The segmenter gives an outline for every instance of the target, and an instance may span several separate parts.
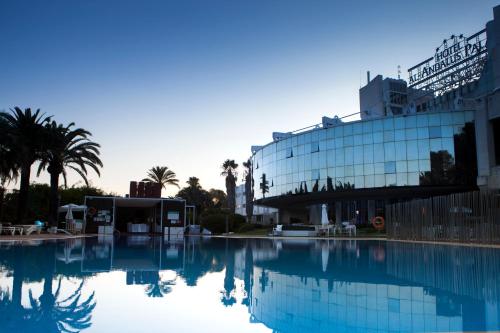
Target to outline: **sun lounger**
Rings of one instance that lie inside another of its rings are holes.
[[[273,229],[273,236],[281,236],[282,234],[282,229],[283,225],[279,224],[274,228]]]
[[[22,225],[24,226],[20,226],[20,227],[22,230],[20,234],[22,235],[24,232],[24,235],[30,235],[33,233],[35,233],[40,234],[42,229],[41,226],[35,225]]]

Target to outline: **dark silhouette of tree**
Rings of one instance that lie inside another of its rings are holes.
[[[4,112],[0,112],[0,116],[4,132],[2,136],[5,141],[0,145],[4,146],[3,151],[8,153],[9,157],[13,163],[10,167],[20,168],[20,184],[17,213],[17,222],[21,223],[26,215],[28,200],[31,171],[31,167],[35,161],[39,159],[45,143],[43,134],[44,125],[51,119],[42,114],[39,109],[33,113],[30,108],[23,110],[16,106],[10,113]]]
[[[327,177],[327,191],[330,192],[335,190],[333,183],[333,179],[331,177]]]
[[[451,185],[456,184],[456,172],[455,165],[453,157],[447,150],[442,150],[437,152],[431,152],[430,155],[431,167],[431,171],[423,172],[420,175],[420,185],[432,186],[433,185]]]
[[[269,182],[266,178],[266,174],[264,172],[261,177],[260,189],[262,193],[263,197],[264,198],[265,198],[265,194],[269,192]]]
[[[201,214],[206,209],[212,206],[212,199],[209,192],[203,189],[199,182],[199,179],[196,177],[190,177],[188,181],[186,182],[188,186],[181,189],[177,194],[177,196],[183,198],[188,202],[196,207],[197,215]]]
[[[75,291],[68,298],[60,299],[61,283],[61,277],[55,292],[52,294],[52,280],[44,282],[44,291],[39,299],[34,298],[31,289],[29,292],[29,297],[31,309],[27,309],[27,316],[30,326],[38,328],[43,328],[43,332],[53,332],[74,333],[90,327],[91,325],[92,312],[96,305],[93,292],[87,299],[81,301],[81,293],[84,282],[83,280]]]
[[[245,198],[247,222],[252,222],[253,212],[253,202],[254,198],[253,183],[253,174],[252,159],[250,158],[245,162],[242,163],[245,168]]]
[[[237,178],[237,172],[238,164],[234,160],[226,159],[222,165],[222,171],[221,175],[225,177],[225,181],[227,197],[227,208],[233,213],[235,212],[236,204],[236,197],[235,190]]]
[[[166,166],[153,166],[148,172],[147,177],[141,181],[145,181],[155,183],[159,185],[161,189],[165,189],[169,185],[175,186],[179,188],[178,182],[180,181],[176,178],[176,174]]]
[[[47,169],[50,175],[50,192],[49,215],[49,223],[52,227],[57,225],[57,219],[59,203],[59,178],[62,173],[65,187],[67,187],[66,174],[66,169],[71,169],[81,176],[87,186],[89,185],[87,178],[88,168],[93,169],[100,176],[99,168],[103,166],[102,162],[99,157],[99,151],[100,145],[89,140],[91,133],[81,128],[73,129],[74,123],[70,123],[67,127],[53,121],[45,125],[44,137],[45,145],[44,149],[41,153],[40,162],[37,174],[39,176],[42,170]]]
[[[316,180],[313,186],[312,191],[313,192],[318,192],[319,188],[319,182],[320,181]]]
[[[172,286],[175,285],[175,278],[174,280],[170,280],[162,281],[158,271],[153,276],[153,281],[150,282],[146,288],[146,295],[149,297],[162,297],[172,291]]]

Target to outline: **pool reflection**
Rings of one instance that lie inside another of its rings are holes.
[[[214,276],[217,289],[211,288],[208,292],[217,296],[224,315],[229,315],[236,306],[245,309],[246,324],[262,323],[265,329],[280,332],[402,331],[407,332],[436,331],[482,331],[499,329],[500,250],[494,249],[377,241],[337,241],[242,239],[197,238],[173,239],[136,236],[116,239],[104,237],[20,244],[0,242],[0,331],[42,332],[106,331],[101,321],[97,325],[92,319],[100,314],[99,301],[105,298],[94,290],[105,278],[120,288],[141,288],[143,297],[124,298],[139,307],[157,300],[154,306],[159,307],[178,300],[172,294],[177,290],[198,288],[201,296],[204,278]],[[182,323],[184,332],[200,329],[194,321]],[[135,318],[125,316],[120,319],[123,328]],[[191,307],[193,313],[212,310],[198,308],[195,301]],[[171,312],[166,317],[175,318],[176,314]],[[124,272],[115,276],[112,272]]]

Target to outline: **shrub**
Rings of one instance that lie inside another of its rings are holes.
[[[255,225],[254,225],[250,223],[247,223],[242,225],[236,230],[240,233],[242,233],[252,231],[255,229]]]
[[[229,231],[233,232],[237,230],[247,222],[244,216],[236,214],[227,214],[221,211],[214,211],[203,215],[200,224],[203,229],[207,229],[214,234],[220,234],[226,232],[226,227],[225,223],[226,219],[226,216],[228,216]]]

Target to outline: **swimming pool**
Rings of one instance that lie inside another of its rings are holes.
[[[0,242],[0,332],[218,332],[413,332],[484,331],[500,329],[500,249],[377,241],[288,239],[284,240],[206,238],[167,239],[136,236],[118,238],[89,238],[16,244]]]

